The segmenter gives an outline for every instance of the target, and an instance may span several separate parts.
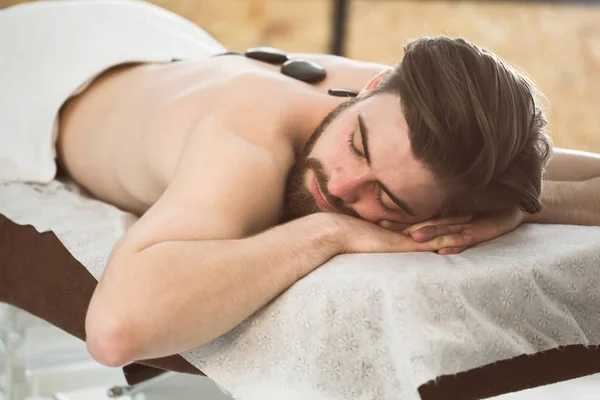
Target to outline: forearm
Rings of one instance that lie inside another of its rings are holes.
[[[546,169],[546,179],[550,181],[583,181],[595,178],[600,176],[600,154],[589,152],[559,148],[555,148],[553,155]]]
[[[591,179],[577,182],[563,182],[547,181],[543,182],[542,199],[543,210],[538,214],[525,214],[525,222],[562,224],[583,225],[595,225],[600,226],[600,177]]]
[[[156,244],[134,255],[117,261],[108,267],[91,302],[86,323],[88,346],[93,355],[95,344],[104,349],[96,352],[119,354],[113,357],[105,356],[107,364],[120,364],[139,359],[153,358],[178,353],[205,343],[227,332],[288,288],[295,282],[341,251],[334,226],[319,214],[300,219],[271,229],[255,236],[237,240],[175,241]],[[112,349],[106,341],[123,344],[127,349]]]

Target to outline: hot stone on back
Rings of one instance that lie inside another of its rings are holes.
[[[326,72],[324,68],[314,62],[305,60],[290,60],[282,64],[281,71],[284,75],[309,83],[313,83],[321,81],[326,78]]]
[[[245,56],[252,59],[278,65],[282,64],[288,60],[288,55],[281,50],[272,47],[266,46],[262,46],[260,47],[255,47],[247,49],[245,53]]]

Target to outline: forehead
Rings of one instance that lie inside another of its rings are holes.
[[[400,105],[399,97],[389,94],[383,94],[370,97],[358,103],[355,110],[356,118],[360,116],[368,133],[368,145],[373,171],[386,174],[391,173],[397,175],[399,171],[406,171],[407,167],[412,172],[421,171],[426,172],[425,168],[416,161],[412,152],[408,132],[408,126]]]
[[[385,148],[392,147],[396,155],[395,160],[404,159],[407,157],[413,158],[408,133],[408,126],[402,111],[399,97],[391,94],[379,94],[358,102],[355,112],[362,118],[369,133],[369,145],[370,151],[380,147]],[[373,160],[375,164],[379,164],[380,160]],[[388,159],[387,162],[393,162],[393,159]]]
[[[368,131],[368,144],[372,170],[378,180],[390,189],[396,196],[400,197],[412,207],[418,215],[434,214],[443,202],[443,194],[433,174],[428,170],[424,164],[416,160],[412,152],[409,136],[408,126],[402,111],[399,97],[391,94],[381,94],[366,99],[358,103],[355,110],[356,114],[361,116]]]

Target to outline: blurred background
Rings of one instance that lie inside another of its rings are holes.
[[[310,52],[337,53],[353,58],[391,64],[395,63],[403,57],[402,45],[411,39],[426,35],[446,34],[452,36],[462,36],[496,53],[512,64],[527,72],[546,96],[551,113],[550,128],[555,144],[562,147],[600,152],[600,0],[574,1],[493,1],[489,0],[455,1],[399,0],[151,0],[150,2],[179,14],[199,25],[232,50],[239,50],[258,45],[268,45],[278,47],[290,52]],[[0,8],[26,1],[22,0],[0,0]],[[344,22],[342,29],[336,29],[336,19]]]
[[[393,65],[402,58],[404,43],[419,36],[441,34],[464,37],[494,52],[529,74],[547,97],[547,107],[551,108],[550,129],[556,146],[600,152],[600,0],[574,1],[505,1],[347,0],[151,0],[150,2],[176,13],[199,25],[232,51],[259,45],[270,45],[291,52],[312,52],[341,54],[348,57]],[[85,385],[123,384],[122,370],[103,368],[92,362],[86,352],[84,344],[41,322],[35,328],[24,331],[19,340],[23,344],[19,349],[23,360],[18,369],[30,395],[45,396],[60,390],[74,389]],[[188,381],[176,381],[177,399],[196,398],[199,392],[203,399],[229,399],[205,378],[179,377]],[[556,399],[569,397],[552,385],[554,396],[548,391],[538,397],[510,395],[510,399]],[[89,400],[93,398],[88,392],[77,397],[72,393],[61,398]],[[26,0],[0,0],[0,8],[12,6]],[[9,325],[0,308],[0,332]],[[147,395],[148,399],[173,398],[171,392],[164,395]],[[7,360],[5,351],[0,347],[0,364]],[[187,384],[189,397],[185,397],[182,389]],[[0,366],[0,385],[4,372]],[[57,364],[71,366],[58,369]],[[584,393],[581,385],[576,392]]]

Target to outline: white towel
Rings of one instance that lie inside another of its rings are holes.
[[[57,114],[63,103],[71,96],[81,91],[101,72],[115,65],[127,62],[168,62],[174,58],[204,58],[226,49],[202,29],[182,17],[146,2],[130,0],[72,0],[68,1],[47,1],[21,4],[0,11],[0,180],[48,183],[54,178],[56,171],[54,146],[57,132]]]

